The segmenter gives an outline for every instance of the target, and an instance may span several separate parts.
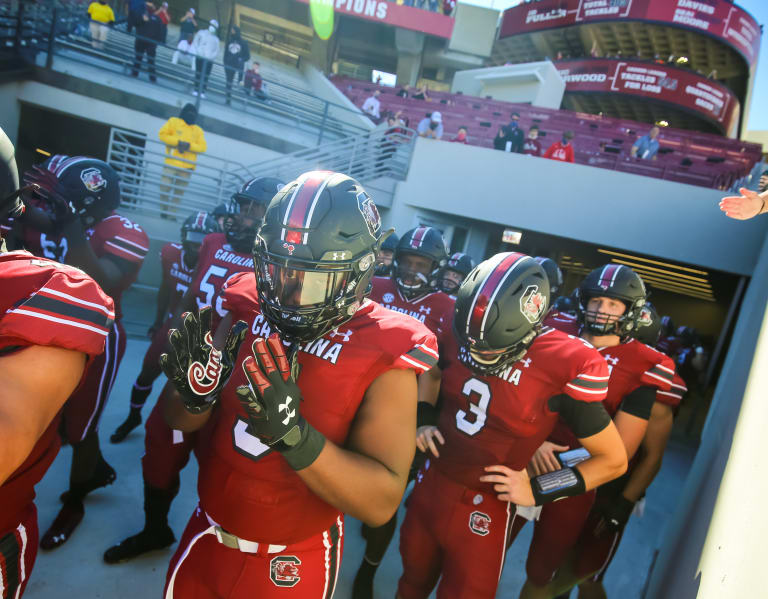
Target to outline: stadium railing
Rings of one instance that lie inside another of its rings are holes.
[[[103,48],[92,48],[88,26],[89,20],[80,7],[22,2],[16,5],[6,2],[0,4],[0,50],[6,52],[14,51],[29,61],[41,62],[41,54],[45,56],[45,65],[49,68],[54,67],[55,56],[124,76],[130,81],[135,59],[134,43],[138,39],[144,39],[156,45],[155,69],[157,86],[186,94],[196,91],[198,96],[190,96],[190,101],[200,107],[204,102],[223,105],[230,99],[237,104],[239,110],[258,114],[259,118],[283,125],[295,126],[317,134],[316,144],[366,132],[366,128],[353,123],[360,111],[324,100],[307,91],[267,78],[263,78],[267,95],[264,100],[245,93],[244,88],[235,82],[228,91],[224,64],[214,60],[203,99],[202,81],[196,81],[195,73],[189,66],[171,63],[176,47],[126,33],[122,25],[110,30]],[[147,77],[148,65],[145,57],[139,69],[139,76],[143,79]],[[181,53],[188,61],[192,56]],[[130,84],[124,88],[130,92]]]

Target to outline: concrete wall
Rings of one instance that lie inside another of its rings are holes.
[[[524,103],[547,108],[559,109],[565,89],[565,83],[550,60],[531,63],[458,71],[454,76],[451,91],[479,97],[491,96],[493,99]]]
[[[496,31],[499,19],[499,11],[479,6],[459,2],[454,16],[455,20],[453,32],[448,44],[450,50],[457,51],[480,56],[489,57],[496,38]]]
[[[717,203],[723,194],[718,191],[581,165],[565,163],[464,145],[418,138],[407,182],[399,183],[388,219],[399,228],[407,228],[420,211],[444,216],[448,225],[464,218],[467,224],[480,221],[510,226],[738,274],[751,275],[768,227],[768,217],[744,222],[728,219],[718,210]]]
[[[301,65],[301,70],[312,93],[318,97],[331,103],[340,105],[350,110],[345,110],[335,107],[331,108],[332,116],[342,122],[358,127],[373,129],[375,126],[369,118],[363,115],[359,107],[354,104],[316,67],[305,60]]]

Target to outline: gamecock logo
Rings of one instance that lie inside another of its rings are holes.
[[[188,370],[188,384],[194,393],[201,396],[209,396],[218,385],[220,380],[222,367],[221,362],[222,353],[213,347],[211,333],[207,332],[205,336],[205,342],[210,348],[208,360],[205,365],[197,361],[192,363]]]
[[[469,523],[469,527],[472,532],[481,536],[489,535],[491,519],[487,514],[477,511],[475,511],[470,514]]]
[[[106,188],[107,182],[102,175],[101,171],[96,168],[85,168],[80,174],[81,181],[88,190],[92,192],[96,192]]]
[[[381,227],[381,219],[377,207],[371,198],[364,192],[360,192],[357,196],[358,208],[364,219],[370,234],[372,237],[376,238],[376,234]]]
[[[520,309],[522,314],[530,323],[535,324],[539,322],[546,309],[546,299],[539,291],[538,285],[530,285],[525,291],[520,300]]]
[[[297,557],[288,555],[281,555],[273,558],[270,563],[270,578],[275,585],[281,587],[294,587],[300,580],[299,567],[302,563]]]

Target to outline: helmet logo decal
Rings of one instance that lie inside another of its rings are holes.
[[[286,242],[283,243],[283,248],[287,250],[290,256],[291,255],[292,257],[294,250],[295,252],[295,246]]]
[[[195,394],[202,396],[207,396],[215,389],[219,382],[222,367],[221,362],[222,352],[214,348],[210,331],[205,334],[205,343],[211,348],[208,360],[206,365],[196,361],[191,364],[187,374],[189,386]]]
[[[86,188],[91,192],[98,192],[107,187],[107,181],[102,175],[101,171],[94,167],[83,169],[80,174],[80,178]]]
[[[638,321],[638,326],[644,327],[645,326],[652,326],[652,316],[649,308],[644,306],[641,310]]]
[[[529,285],[523,294],[520,299],[520,309],[522,314],[530,323],[534,324],[538,323],[546,309],[546,299],[539,290],[538,285]]]
[[[378,233],[381,228],[381,218],[375,203],[369,195],[363,191],[362,191],[356,195],[358,208],[367,226],[369,232],[372,237],[376,238]]]

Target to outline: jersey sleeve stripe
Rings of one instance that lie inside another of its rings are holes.
[[[83,329],[89,330],[105,337],[108,335],[109,331],[74,321],[56,317],[36,312],[26,310],[19,308],[6,312],[9,314],[19,314],[58,323]]]
[[[423,364],[409,357],[405,354],[402,354],[399,359],[415,367],[424,371],[430,370],[434,366],[434,362],[431,366],[427,364]]]
[[[650,371],[646,371],[644,374],[649,377],[657,380],[667,385],[669,385],[671,381],[671,377],[669,378],[663,377],[665,376],[660,376]]]
[[[61,300],[44,296],[39,294],[35,294],[19,306],[24,308],[40,310],[48,313],[89,323],[108,330],[112,323],[112,319],[104,314],[94,310],[71,304]]]
[[[145,252],[148,252],[149,248],[117,235],[115,234],[114,239],[134,247],[138,250]]]
[[[674,371],[665,368],[660,365],[656,365],[651,369],[647,372],[661,376],[669,380],[669,381],[673,380],[674,376]]]
[[[608,380],[590,380],[586,379],[581,376],[578,376],[569,383],[575,384],[574,385],[589,389],[607,389],[609,384]]]
[[[112,319],[115,315],[113,310],[111,310],[105,306],[97,303],[88,301],[47,287],[42,287],[38,293],[42,293],[46,295],[54,295],[65,299],[71,302],[75,302],[103,312]]]
[[[431,354],[424,351],[418,346],[403,354],[422,364],[428,365],[430,368],[435,366],[438,362],[438,358]]]
[[[658,395],[670,397],[682,400],[682,394],[671,392],[667,392],[659,390],[658,389],[656,393],[658,397]]]
[[[654,366],[654,369],[661,369],[659,370],[669,373],[673,377],[675,373],[674,369],[671,369],[666,367],[659,363]]]
[[[607,386],[600,389],[587,389],[570,382],[566,384],[566,387],[570,388],[577,392],[582,393],[593,395],[600,395],[605,396],[607,393]]]
[[[435,358],[439,358],[439,354],[437,350],[429,347],[423,344],[418,344],[420,345],[415,346],[428,353],[433,355]]]
[[[109,246],[120,252],[130,255],[130,256],[139,260],[143,260],[145,256],[138,254],[119,246],[115,244],[110,241],[105,241],[105,245]],[[116,255],[120,255],[116,253]]]
[[[670,386],[674,389],[678,389],[680,391],[684,393],[688,391],[687,387],[686,386],[677,384],[673,382]]]

